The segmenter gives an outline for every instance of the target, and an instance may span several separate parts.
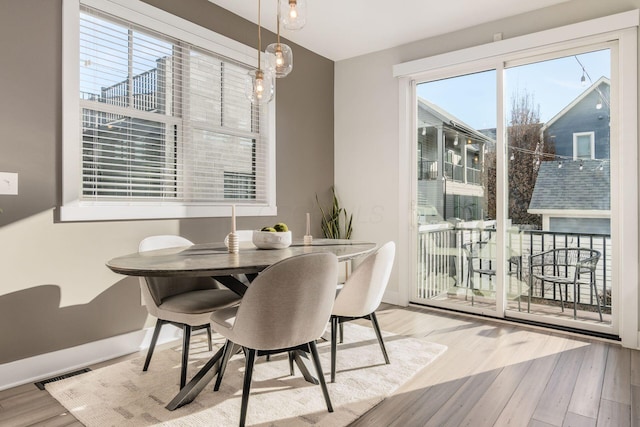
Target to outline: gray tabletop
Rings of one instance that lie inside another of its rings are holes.
[[[289,248],[268,250],[253,248],[241,248],[238,254],[230,254],[222,243],[198,244],[187,247],[172,248],[131,254],[112,259],[106,263],[107,267],[116,273],[133,276],[215,276],[257,273],[269,266],[279,261],[293,256],[307,253],[328,252],[334,253],[341,262],[365,255],[373,251],[376,247],[375,243],[346,240],[322,239],[315,239],[311,245],[303,245],[302,241],[294,241]]]

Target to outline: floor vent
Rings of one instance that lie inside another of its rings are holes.
[[[35,383],[36,386],[41,390],[45,390],[45,384],[68,378],[81,374],[91,371],[91,368],[84,368],[79,370],[67,373],[46,379]]]

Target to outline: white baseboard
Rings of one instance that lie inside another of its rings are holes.
[[[408,305],[407,304],[401,300],[401,297],[399,292],[386,290],[383,296],[383,302],[395,305],[404,306]]]
[[[31,382],[34,382],[86,367],[92,364],[101,362],[145,349],[149,347],[154,327],[145,329],[69,348],[35,356],[0,365],[0,391]],[[181,338],[182,334],[181,330],[171,325],[164,325],[158,339],[157,345],[169,342]]]

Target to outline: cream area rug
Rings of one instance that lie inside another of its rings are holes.
[[[273,356],[268,362],[264,356],[256,359],[248,407],[247,425],[272,426],[345,426],[374,406],[446,351],[445,346],[419,339],[383,333],[391,363],[386,365],[372,328],[346,323],[344,327],[344,342],[338,345],[336,383],[327,383],[334,410],[333,414],[327,411],[320,386],[305,382],[296,367],[296,375],[290,376],[286,353]],[[129,360],[46,385],[46,390],[86,426],[237,426],[239,421],[244,365],[243,353],[233,356],[228,365],[219,392],[212,391],[215,379],[189,404],[170,412],[165,407],[178,391],[181,345],[154,353],[147,373],[142,371],[144,357]],[[189,379],[210,357],[205,336],[197,335],[192,341],[190,354]],[[321,342],[318,347],[326,380],[330,379],[330,342]],[[223,346],[223,339],[214,335],[214,347]],[[316,376],[312,363],[308,363],[310,371]]]

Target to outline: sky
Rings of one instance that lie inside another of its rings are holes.
[[[505,108],[509,107],[513,95],[520,91],[526,91],[533,96],[534,104],[539,106],[541,122],[546,122],[554,116],[602,76],[610,78],[610,49],[569,56],[505,69]],[[496,128],[496,70],[455,77],[417,85],[417,95],[441,107],[475,129]],[[584,65],[585,84],[580,83],[584,72],[580,64]]]

